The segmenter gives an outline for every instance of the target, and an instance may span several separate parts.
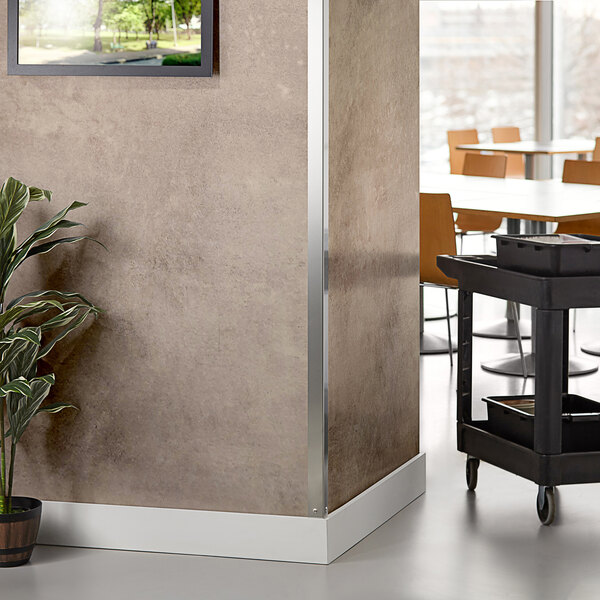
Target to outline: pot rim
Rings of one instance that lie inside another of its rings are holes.
[[[41,513],[42,505],[42,501],[35,498],[23,496],[12,496],[13,507],[14,506],[24,509],[22,512],[6,514],[0,514],[0,523],[15,522],[24,521],[37,518]]]

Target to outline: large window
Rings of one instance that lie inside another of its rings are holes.
[[[563,0],[555,2],[554,12],[555,24],[554,126],[555,138],[571,138],[576,137],[593,138],[600,135],[600,2],[596,0]]]
[[[491,128],[498,126],[519,126],[523,139],[534,139],[534,34],[535,2],[531,0],[486,0],[482,1],[421,0],[421,163],[424,169],[449,172],[446,130],[477,128],[481,141],[491,141]]]

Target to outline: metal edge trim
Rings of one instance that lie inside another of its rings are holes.
[[[327,323],[328,196],[328,120],[329,100],[328,95],[329,73],[328,69],[329,35],[329,0],[308,0],[308,7],[308,440],[308,516],[323,518],[327,515],[328,480],[328,444]]]

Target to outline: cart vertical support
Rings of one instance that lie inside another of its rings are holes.
[[[472,325],[473,303],[473,293],[462,290],[459,290],[458,315],[458,344],[459,348],[458,357],[457,406],[457,419],[458,423],[472,423],[472,352],[473,330]]]
[[[569,386],[569,358],[570,316],[569,308],[563,311],[563,351],[562,374],[563,381],[562,382],[562,391],[564,395],[568,394]]]
[[[538,454],[551,455],[560,454],[562,449],[562,398],[564,362],[568,360],[568,354],[564,355],[564,310],[553,310],[537,309],[536,314],[536,332],[537,340],[535,394],[534,445],[534,449]]]

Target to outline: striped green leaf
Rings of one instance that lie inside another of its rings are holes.
[[[18,383],[22,385],[24,381],[29,387],[29,393],[25,394],[18,392],[10,393],[6,400],[7,412],[7,416],[10,427],[9,431],[12,438],[13,443],[17,443],[25,431],[32,418],[37,414],[43,402],[48,395],[52,386],[55,382],[55,377],[53,373],[42,377],[35,378],[29,381],[22,379]]]
[[[23,354],[28,352],[28,348],[33,344],[26,340],[15,340],[14,342],[6,346],[0,358],[0,373],[4,377],[15,361],[18,361]],[[12,380],[24,374],[21,373],[13,373]],[[37,354],[37,347],[36,352]]]
[[[0,238],[0,292],[5,286],[7,273],[10,268],[17,244],[17,234],[16,225],[13,225],[11,230],[4,237]]]
[[[7,310],[27,298],[45,298],[56,299],[63,304],[72,301],[79,301],[84,303],[91,307],[95,306],[81,294],[70,292],[62,292],[55,290],[40,290],[25,294],[14,299],[7,306]]]
[[[0,345],[4,345],[11,344],[15,340],[25,340],[37,345],[41,345],[41,329],[38,327],[29,327],[25,328],[22,328],[17,331],[6,336],[0,340]]]
[[[90,308],[79,312],[77,318],[71,319],[68,325],[49,343],[45,346],[41,348],[38,354],[38,359],[45,358],[49,353],[59,341],[63,339],[71,332],[82,324],[91,314],[96,314],[94,310]]]
[[[42,189],[35,187],[29,186],[30,201],[39,201],[46,200],[51,201],[52,197],[52,191]]]
[[[23,376],[28,380],[34,378],[37,374],[37,368],[38,354],[41,343],[41,328],[31,328],[37,339],[27,340],[25,344],[21,345],[19,351],[8,364],[7,371],[9,380],[13,380]]]
[[[9,382],[1,386],[0,387],[0,397],[6,397],[9,393],[13,393],[20,394],[26,397],[30,397],[32,393],[31,383],[21,376],[17,379]]]
[[[9,233],[19,218],[29,202],[30,197],[29,188],[21,182],[11,177],[5,181],[0,190],[0,239]]]
[[[29,252],[34,245],[50,237],[60,229],[66,229],[76,227],[82,225],[80,223],[62,219],[57,216],[66,214],[68,211],[86,205],[82,203],[74,202],[40,227],[36,231],[17,247],[12,256],[9,263],[4,270],[3,278],[1,283],[2,287],[0,291],[3,298],[12,276],[21,263],[27,258]]]
[[[75,237],[63,238],[32,247],[28,252],[25,258],[28,258],[37,255],[49,252],[59,245],[66,244],[70,244],[85,240],[93,241],[101,246],[106,250],[106,247],[100,242],[89,236],[79,236]]]
[[[2,331],[6,329],[9,324],[22,320],[27,313],[34,309],[48,309],[55,308],[62,311],[64,307],[60,302],[50,299],[18,305],[13,306],[4,313],[0,315],[0,330]]]
[[[86,204],[77,201],[72,203],[36,229],[18,248],[19,251],[28,250],[33,244],[38,242],[51,236],[59,229],[75,227],[82,224],[63,219],[71,211],[81,207],[86,206]]]
[[[51,414],[57,413],[65,409],[70,408],[77,410],[79,410],[77,406],[67,403],[58,402],[56,403],[48,404],[39,408],[35,414],[44,413],[53,413]]]

